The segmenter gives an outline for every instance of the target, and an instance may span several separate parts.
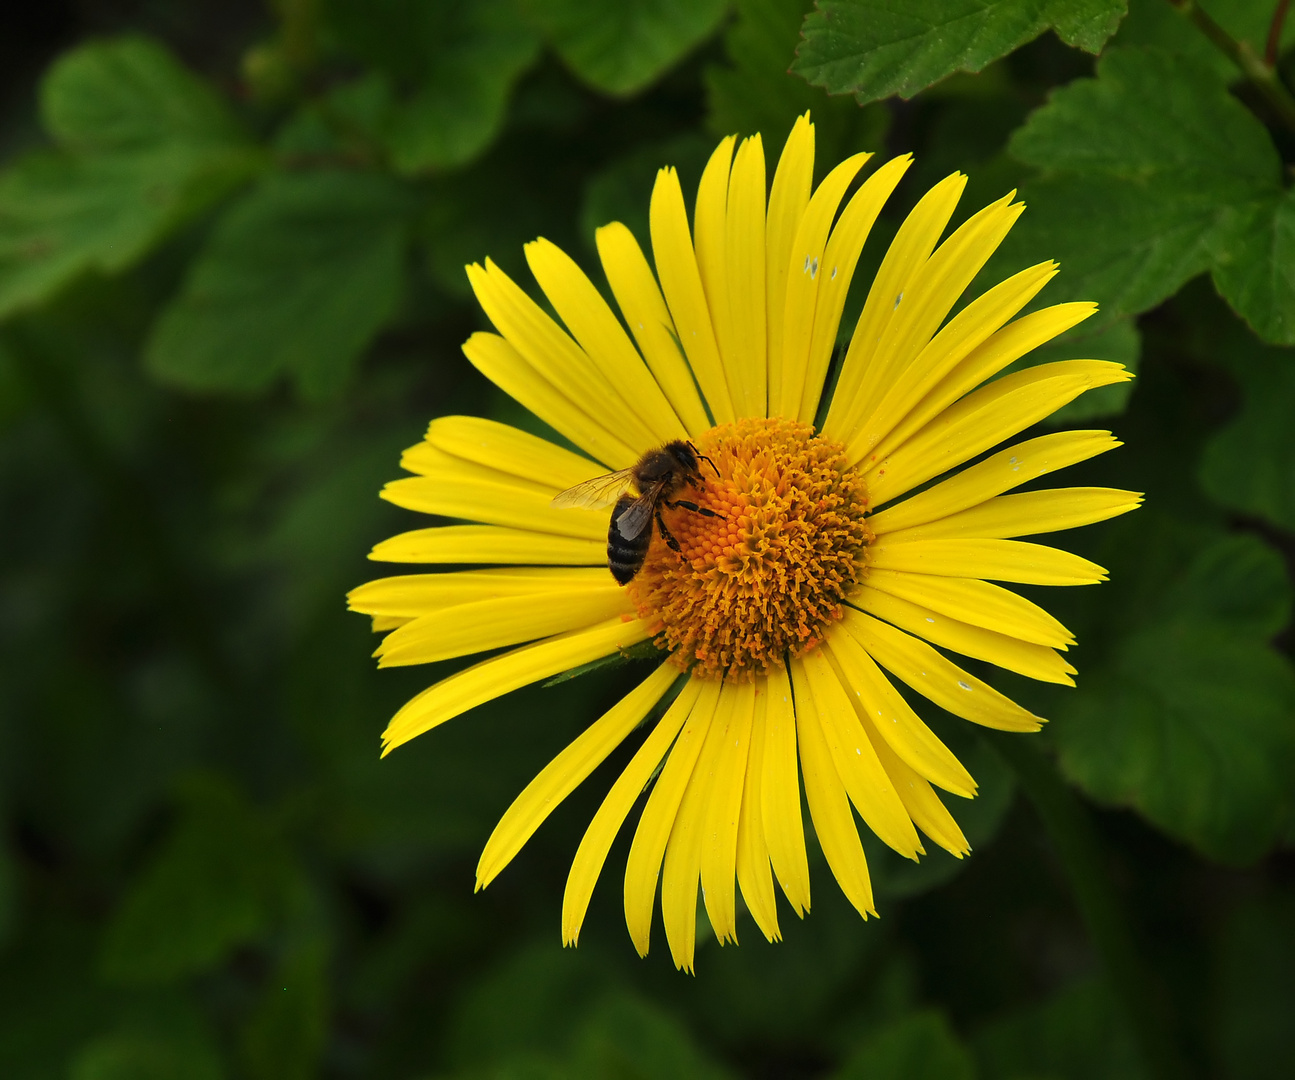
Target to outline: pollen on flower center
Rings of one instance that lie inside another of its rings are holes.
[[[815,434],[812,425],[774,418],[743,420],[715,427],[695,441],[700,451],[714,462],[719,477],[703,462],[704,488],[677,495],[723,516],[713,518],[679,507],[664,510],[663,517],[680,550],[674,552],[660,535],[654,538],[643,568],[629,587],[640,615],[658,627],[657,645],[670,651],[680,666],[708,676],[740,674],[750,677],[809,650],[821,641],[826,627],[842,616],[842,602],[863,574],[864,550],[873,537],[865,519],[869,499],[861,476],[848,465],[842,444]]]

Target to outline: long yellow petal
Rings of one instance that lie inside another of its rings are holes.
[[[732,698],[722,688],[696,764],[685,790],[671,830],[662,868],[661,902],[663,926],[675,966],[691,974],[694,960],[698,890],[702,861],[707,839],[708,810],[715,783],[715,774],[732,709]]]
[[[755,687],[753,682],[739,681],[724,688],[723,693],[730,698],[725,727],[717,752],[713,777],[707,784],[708,804],[705,821],[705,834],[701,854],[700,875],[704,902],[718,941],[721,945],[730,940],[736,943],[736,866],[739,823],[748,767],[754,711]]]
[[[799,414],[808,368],[820,279],[819,274],[830,229],[843,196],[859,171],[872,155],[868,153],[857,153],[836,166],[824,179],[812,196],[799,225],[789,260],[783,326],[780,401],[770,403],[770,414],[794,418]]]
[[[455,473],[436,476],[415,476],[388,482],[379,494],[383,499],[409,510],[489,524],[591,539],[607,537],[608,515],[606,510],[556,508],[551,505],[552,494],[529,487],[508,483],[504,474],[496,474],[501,480],[488,480]]]
[[[1009,438],[1095,387],[1126,381],[1131,377],[1122,365],[1103,361],[1065,361],[1037,366],[1001,378],[963,398],[883,458],[871,453],[864,465],[865,479],[875,505],[879,506]],[[858,461],[856,444],[846,452],[850,460]]]
[[[690,234],[686,212],[677,174],[672,167],[658,171],[650,205],[651,240],[658,278],[683,350],[715,423],[733,421],[735,413],[721,361],[710,312]]]
[[[1142,503],[1142,494],[1118,489],[1088,487],[1084,488],[1058,488],[999,496],[979,505],[930,523],[888,534],[891,543],[920,539],[971,538],[1001,539],[1054,532],[1089,525],[1136,509]]]
[[[1076,430],[1052,433],[1019,443],[961,471],[940,483],[870,517],[869,525],[877,536],[938,520],[981,503],[1015,487],[1075,463],[1091,458],[1121,445],[1108,431]]]
[[[565,590],[573,592],[600,588],[608,582],[609,574],[596,567],[561,568],[545,567],[521,567],[440,573],[395,575],[378,579],[351,590],[347,595],[348,609],[372,615],[397,616],[411,618],[428,614],[455,605],[484,599]]]
[[[1037,731],[1044,721],[950,661],[930,645],[894,627],[855,610],[847,609],[841,624],[881,666],[946,711],[982,726],[1003,730],[1024,732]]]
[[[415,618],[387,636],[375,652],[381,668],[435,662],[520,643],[593,625],[620,613],[632,614],[635,605],[626,592],[613,579],[597,587],[577,590],[559,588],[552,591],[522,595],[500,596],[470,601]]]
[[[468,267],[469,281],[482,308],[502,336],[523,356],[530,367],[588,415],[595,416],[611,411],[617,416],[616,430],[624,432],[631,445],[647,448],[658,441],[650,428],[637,417],[621,390],[531,297],[491,260],[487,258],[484,269],[474,264]]]
[[[625,621],[616,616],[597,626],[534,643],[477,663],[435,684],[412,699],[396,713],[382,736],[384,756],[396,747],[476,706],[531,683],[548,678],[651,637],[648,625],[641,618]]]
[[[982,580],[890,571],[869,567],[867,579],[868,586],[966,623],[989,628],[1022,640],[1064,650],[1075,643],[1074,635],[1062,624],[1033,602],[1000,586]]]
[[[506,471],[502,471],[476,461],[446,452],[425,439],[403,451],[400,461],[401,468],[420,477],[446,477],[461,480],[503,484],[526,491],[550,496],[560,489],[551,481],[534,480]],[[587,475],[594,476],[606,470],[591,462]]]
[[[562,921],[563,945],[575,945],[595,886],[614,840],[634,804],[660,766],[682,728],[697,698],[700,680],[690,678],[612,786],[584,834],[573,861],[564,893]],[[648,919],[655,892],[655,869],[652,884],[653,894],[648,897]]]
[[[1090,317],[1098,308],[1092,302],[1075,302],[1049,307],[1023,316],[999,330],[962,360],[921,399],[871,451],[879,458],[902,444],[959,399],[1027,353]],[[848,441],[854,439],[857,427],[861,429],[864,412],[852,413],[853,421],[840,437]],[[871,435],[864,427],[863,435],[870,440]]]
[[[762,784],[767,722],[768,680],[757,676],[754,686],[754,709],[750,750],[740,812],[736,859],[736,875],[744,900],[758,927],[770,943],[781,939],[777,918],[776,902],[768,848],[765,838],[762,814],[763,801]]]
[[[812,191],[815,143],[814,128],[807,112],[797,119],[786,142],[776,169],[769,200],[766,233],[766,248],[768,401],[773,405],[781,401],[783,326],[791,250]]]
[[[688,364],[681,352],[675,327],[647,260],[630,230],[618,221],[596,230],[596,243],[605,274],[621,312],[648,366],[677,415],[694,438],[709,429],[710,424]]]
[[[734,350],[734,327],[729,302],[728,277],[731,267],[726,251],[727,231],[726,225],[728,192],[736,137],[731,135],[722,139],[710,156],[701,176],[695,203],[693,230],[696,260],[721,360],[735,407],[738,395],[732,382],[728,361]]]
[[[679,676],[679,669],[668,660],[578,736],[541,771],[518,796],[497,824],[483,850],[476,872],[476,889],[483,889],[506,867],[552,811],[637,727]]]
[[[836,347],[840,321],[846,298],[861,251],[883,206],[912,162],[911,155],[904,155],[885,163],[862,184],[852,197],[833,228],[822,257],[812,333],[798,418],[805,423],[813,423],[816,418],[832,355]]]
[[[798,916],[802,917],[810,906],[810,885],[804,832],[797,753],[796,714],[787,669],[776,669],[769,672],[763,771],[761,785],[761,817],[772,866],[785,895]]]
[[[369,556],[372,560],[397,563],[462,564],[519,563],[541,565],[606,566],[606,541],[483,525],[458,525],[408,531],[376,544]]]
[[[841,624],[881,666],[946,711],[983,726],[1002,730],[1027,732],[1038,730],[1044,721],[950,661],[930,645],[896,628],[853,609],[847,609]]]
[[[446,453],[528,480],[555,491],[562,490],[607,471],[599,464],[536,436],[499,422],[472,416],[443,416],[432,421],[427,430],[426,443]]]
[[[766,167],[761,139],[758,134],[744,140],[739,146],[729,179],[725,239],[729,319],[728,344],[722,353],[737,413],[743,417],[763,417],[767,415],[765,236]]]
[[[881,539],[868,549],[870,564],[882,569],[957,577],[974,577],[1015,583],[1045,585],[1080,585],[1097,583],[1108,578],[1105,569],[1079,556],[1039,544],[1010,540],[945,539],[891,544]]]
[[[860,715],[865,716],[900,758],[923,777],[945,789],[967,798],[974,797],[976,782],[954,755],[916,714],[878,668],[865,649],[849,633],[832,635],[827,648],[839,668],[843,683]]]
[[[594,363],[618,389],[629,408],[653,433],[658,444],[687,437],[687,432],[618,320],[597,289],[571,257],[548,240],[538,239],[524,247],[528,263],[539,285],[572,335]]]
[[[1020,640],[995,631],[961,622],[895,596],[865,586],[850,602],[908,632],[941,646],[1034,679],[1066,685],[1074,685],[1071,676],[1076,670],[1053,649]]]
[[[648,954],[652,915],[662,863],[679,809],[710,727],[719,695],[719,681],[692,679],[689,685],[698,689],[685,723],[651,792],[637,826],[627,861],[624,882],[624,904],[628,931],[640,957]]]
[[[861,726],[850,698],[824,650],[818,649],[801,658],[833,763],[851,801],[862,818],[880,839],[906,858],[915,859],[922,848],[913,825]]]
[[[833,762],[801,659],[792,659],[791,666],[795,695],[796,725],[807,800],[814,828],[828,865],[846,897],[865,919],[876,913],[866,860],[845,789]]]
[[[851,438],[863,417],[872,413],[883,392],[877,348],[906,292],[912,293],[910,282],[928,259],[951,217],[966,183],[966,176],[955,172],[937,184],[923,196],[901,225],[884,258],[872,285],[846,354],[824,428],[843,441]]]
[[[477,331],[462,346],[466,357],[485,377],[565,437],[611,469],[628,468],[638,460],[646,447],[635,451],[602,420],[596,420],[574,403],[530,366],[518,351],[498,334]],[[614,419],[605,408],[597,414],[610,423]]]

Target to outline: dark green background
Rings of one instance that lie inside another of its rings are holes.
[[[802,0],[278,0],[278,4],[63,0],[9,10],[0,34],[0,1055],[3,1078],[94,1080],[499,1077],[1127,1078],[1287,1076],[1295,990],[1295,694],[1289,626],[1295,482],[1295,130],[1167,0],[993,0],[825,0],[809,20]],[[937,851],[915,869],[869,846],[882,919],[861,923],[813,850],[814,913],[802,923],[783,907],[784,943],[770,947],[743,917],[741,947],[719,949],[703,926],[695,979],[674,971],[659,930],[649,959],[635,957],[619,910],[625,836],[610,857],[577,951],[559,947],[565,868],[625,749],[559,810],[488,892],[472,894],[474,862],[495,821],[529,778],[642,671],[605,670],[510,695],[378,760],[378,735],[394,708],[454,665],[376,673],[367,621],[344,611],[345,590],[385,571],[363,555],[385,536],[426,523],[376,498],[430,418],[459,411],[534,425],[465,362],[458,345],[482,325],[461,267],[488,255],[526,282],[520,245],[544,234],[593,269],[592,228],[616,217],[643,235],[654,169],[676,162],[690,192],[718,135],[762,130],[769,158],[806,107],[818,126],[818,174],[857,148],[918,156],[860,264],[865,283],[899,217],[929,184],[956,168],[972,177],[959,218],[1016,186],[1030,208],[981,283],[1053,256],[1063,272],[1041,299],[1095,298],[1103,313],[1039,358],[1100,357],[1139,367],[1137,383],[1069,406],[1061,422],[1112,428],[1127,445],[1065,479],[1147,491],[1139,512],[1058,541],[1112,568],[1109,585],[1039,596],[1079,635],[1077,691],[989,678],[1053,721],[1027,755],[922,706],[983,785],[980,800],[952,806],[976,850],[961,864]],[[1079,913],[1064,829],[1047,828],[1012,776],[1043,764],[1083,801],[1100,846],[1081,873],[1124,910],[1134,945],[1115,952]],[[1261,52],[1273,3],[1216,0],[1225,29]],[[1140,992],[1170,1051],[1144,1066],[1125,961],[1149,970]]]

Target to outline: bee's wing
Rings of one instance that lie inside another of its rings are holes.
[[[646,495],[637,499],[615,518],[615,529],[625,540],[632,540],[639,536],[650,525],[655,508],[655,498]]]
[[[558,508],[577,508],[598,509],[612,506],[625,490],[632,478],[633,468],[626,468],[585,481],[557,494],[551,501],[551,506]]]

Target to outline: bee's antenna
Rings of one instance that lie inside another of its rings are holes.
[[[715,473],[717,477],[722,479],[718,469],[709,457],[700,453],[698,449],[692,441],[688,441],[686,445],[693,451],[694,455],[698,460],[707,462]]]

